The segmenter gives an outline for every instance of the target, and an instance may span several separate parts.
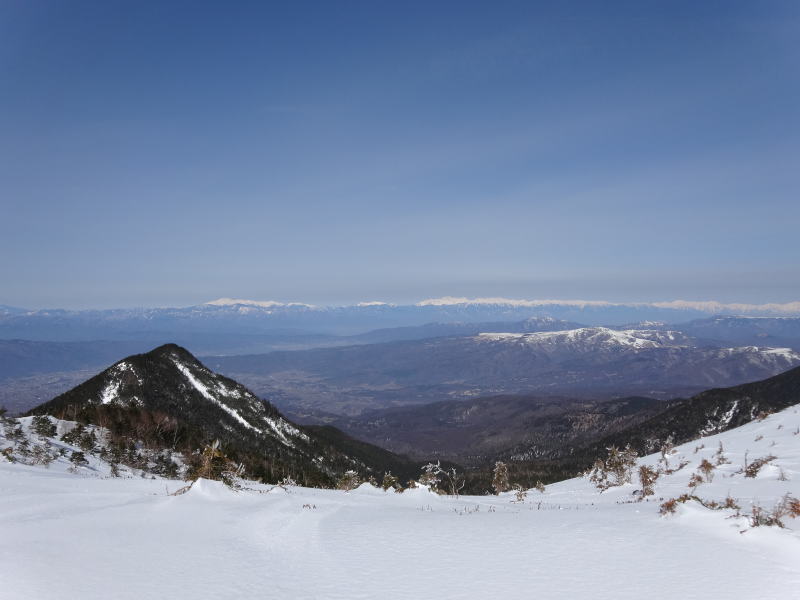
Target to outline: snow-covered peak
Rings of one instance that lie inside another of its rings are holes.
[[[310,304],[293,302],[289,303],[284,303],[276,301],[260,301],[243,299],[227,298],[220,298],[206,303],[206,305],[215,306],[247,306],[263,308],[292,307],[290,306],[312,308],[315,306]]]
[[[489,341],[512,342],[538,346],[549,345],[561,345],[573,347],[577,345],[590,349],[600,346],[607,348],[616,347],[622,347],[635,349],[654,348],[677,345],[684,340],[685,336],[677,332],[654,330],[616,330],[603,327],[587,327],[563,331],[526,333],[480,333],[478,339],[482,341]]]

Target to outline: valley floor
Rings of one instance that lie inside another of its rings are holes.
[[[693,501],[680,504],[675,515],[659,516],[660,502],[687,492],[686,484],[702,458],[712,460],[721,440],[728,463],[715,468],[712,481],[700,484],[693,493],[705,500],[735,497],[745,516],[756,502],[770,510],[785,494],[800,495],[800,407],[795,407],[747,426],[679,447],[669,462],[690,461],[681,471],[660,478],[650,501],[635,502],[634,483],[600,493],[584,478],[549,485],[543,494],[532,489],[522,503],[512,494],[457,498],[438,496],[421,487],[398,494],[364,486],[350,492],[257,485],[237,493],[216,482],[199,480],[186,495],[170,496],[184,482],[135,478],[108,478],[100,469],[69,473],[66,464],[55,461],[48,469],[0,462],[0,595],[1,599],[268,598],[473,598],[770,600],[800,597],[800,519],[784,518],[785,527],[750,527],[747,516],[734,517],[731,510],[712,511]],[[777,456],[752,479],[739,473],[747,451],[750,460],[769,454]],[[658,455],[641,460],[654,465]]]

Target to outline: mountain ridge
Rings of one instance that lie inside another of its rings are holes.
[[[257,397],[236,381],[211,371],[184,348],[174,344],[165,344],[146,353],[129,356],[69,391],[28,411],[31,415],[46,414],[108,427],[113,432],[136,440],[136,434],[149,436],[150,443],[163,445],[167,440],[158,428],[164,423],[172,423],[173,434],[185,454],[189,454],[218,438],[232,459],[244,464],[249,474],[271,482],[286,476],[292,476],[309,484],[330,485],[337,476],[349,469],[380,475],[382,464],[367,464],[361,458],[387,457],[376,449],[372,455],[350,456],[339,450],[330,440],[319,437],[284,418],[272,404]],[[391,465],[411,469],[412,462],[394,456]]]

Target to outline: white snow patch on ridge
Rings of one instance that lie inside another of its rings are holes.
[[[209,391],[207,387],[195,377],[188,368],[177,360],[173,359],[173,362],[177,368],[198,392],[206,398],[224,410],[232,416],[239,422],[246,427],[250,429],[257,430],[253,426],[242,417],[239,413],[220,401]]]
[[[188,367],[173,357],[172,361],[178,369],[191,384],[196,389],[207,399],[214,403],[236,419],[240,423],[250,429],[264,433],[241,416],[236,410],[219,400],[208,387],[196,378],[191,372]],[[258,415],[283,443],[289,446],[294,446],[287,436],[288,434],[308,441],[308,437],[283,419],[274,419],[263,415]],[[241,398],[242,394],[239,390],[227,388],[222,382],[215,381],[215,385],[220,393],[232,397]],[[260,400],[252,396],[252,401],[260,404]],[[214,373],[210,373],[211,377],[215,377]]]
[[[205,305],[218,306],[242,306],[240,305],[265,308],[286,307],[292,306],[313,308],[315,306],[310,304],[292,302],[290,303],[285,303],[274,301],[259,301],[243,299],[225,298],[219,298],[219,299],[208,302]]]
[[[114,366],[110,370],[110,375],[112,378],[106,385],[101,392],[100,400],[101,404],[109,404],[118,399],[121,383],[116,377],[129,370],[136,377],[136,373],[133,366],[123,361]],[[137,377],[140,384],[142,383],[141,378]]]
[[[477,339],[493,341],[516,341],[529,344],[537,344],[545,342],[558,343],[584,342],[623,346],[635,348],[657,348],[665,345],[658,338],[666,339],[672,341],[675,337],[672,332],[627,330],[621,331],[600,327],[593,328],[581,328],[572,330],[549,332],[519,333],[480,333]],[[657,339],[649,339],[653,337]]]
[[[778,356],[793,361],[800,360],[800,353],[796,352],[789,348],[763,348],[757,349],[765,354]]]
[[[110,380],[107,384],[103,390],[102,389],[100,400],[101,404],[109,404],[118,398],[120,382],[116,380]]]

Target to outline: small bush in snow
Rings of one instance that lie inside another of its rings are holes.
[[[397,477],[393,476],[389,470],[384,475],[381,485],[381,487],[384,491],[388,491],[391,488],[397,487],[398,481]]]
[[[719,446],[714,456],[715,460],[715,464],[718,466],[731,462],[724,456],[724,450],[721,440]]]
[[[669,468],[669,457],[675,453],[673,440],[671,436],[665,440],[660,449],[661,457],[658,462],[663,464],[663,469],[668,472]]]
[[[793,510],[800,509],[797,505],[798,501],[787,494],[774,506],[772,510],[768,510],[756,504],[752,506],[751,513],[749,517],[751,527],[768,526],[777,526],[783,529],[785,526],[782,520],[787,516],[794,517]]]
[[[678,499],[672,498],[661,504],[659,513],[664,516],[675,513],[677,509]]]
[[[784,500],[786,507],[787,515],[793,518],[800,518],[800,499],[792,497],[787,494]]]
[[[435,464],[429,463],[423,467],[421,476],[419,482],[429,486],[432,491],[449,494],[458,497],[459,493],[465,484],[465,480],[463,476],[457,472],[455,468],[445,469],[442,468],[439,461]]]
[[[713,472],[716,466],[706,459],[703,459],[697,469],[702,473],[708,483],[713,480]]]
[[[5,425],[5,437],[10,441],[21,441],[25,438],[22,428],[18,425],[14,425],[13,421],[10,422]]]
[[[535,485],[534,484],[534,489],[541,493],[545,493],[546,489],[545,485],[539,480],[538,479]]]
[[[746,477],[751,478],[755,478],[762,467],[769,463],[777,458],[777,457],[773,455],[770,455],[757,459],[753,461],[748,464],[746,462],[743,472]]]
[[[360,479],[357,473],[352,470],[347,470],[338,480],[336,484],[336,488],[340,490],[349,491],[355,489],[360,483]]]
[[[632,472],[636,464],[637,455],[636,451],[627,446],[621,450],[613,446],[608,449],[608,456],[605,460],[597,459],[588,474],[590,481],[603,491],[611,487],[618,486],[631,482]]]
[[[640,498],[640,500],[647,496],[655,495],[653,487],[659,476],[659,472],[651,467],[644,465],[640,465],[638,472],[639,480],[642,487],[642,492]]]
[[[427,486],[432,490],[437,491],[441,482],[440,475],[442,470],[439,462],[435,463],[429,463],[423,466],[421,474],[419,479],[419,483]]]
[[[43,437],[54,437],[56,434],[56,427],[47,416],[39,415],[32,418],[32,427],[35,433]]]
[[[15,449],[17,454],[23,457],[28,457],[30,453],[30,448],[28,439],[23,438],[18,441]]]
[[[55,459],[51,452],[49,445],[41,444],[35,444],[31,450],[30,457],[32,464],[37,465],[41,465],[46,467]]]
[[[283,488],[296,487],[299,485],[292,477],[287,476],[282,479],[278,484],[278,486]]]
[[[220,474],[220,480],[227,486],[237,490],[241,488],[241,479],[244,475],[244,465],[240,463],[235,463],[231,461],[228,461],[225,469]]]
[[[80,466],[84,466],[88,464],[88,460],[86,458],[84,453],[80,451],[73,451],[70,457],[70,462],[76,467]]]
[[[524,502],[527,497],[527,491],[522,486],[518,484],[514,484],[515,500],[517,502]]]
[[[704,479],[699,474],[695,473],[690,477],[688,485],[689,488],[694,488],[703,483]]]
[[[78,445],[78,441],[84,432],[84,428],[83,424],[78,423],[75,427],[61,435],[61,440],[67,444],[74,445]]]
[[[508,467],[504,462],[498,461],[495,464],[493,472],[492,488],[494,489],[496,495],[509,490],[511,486],[510,485]]]

